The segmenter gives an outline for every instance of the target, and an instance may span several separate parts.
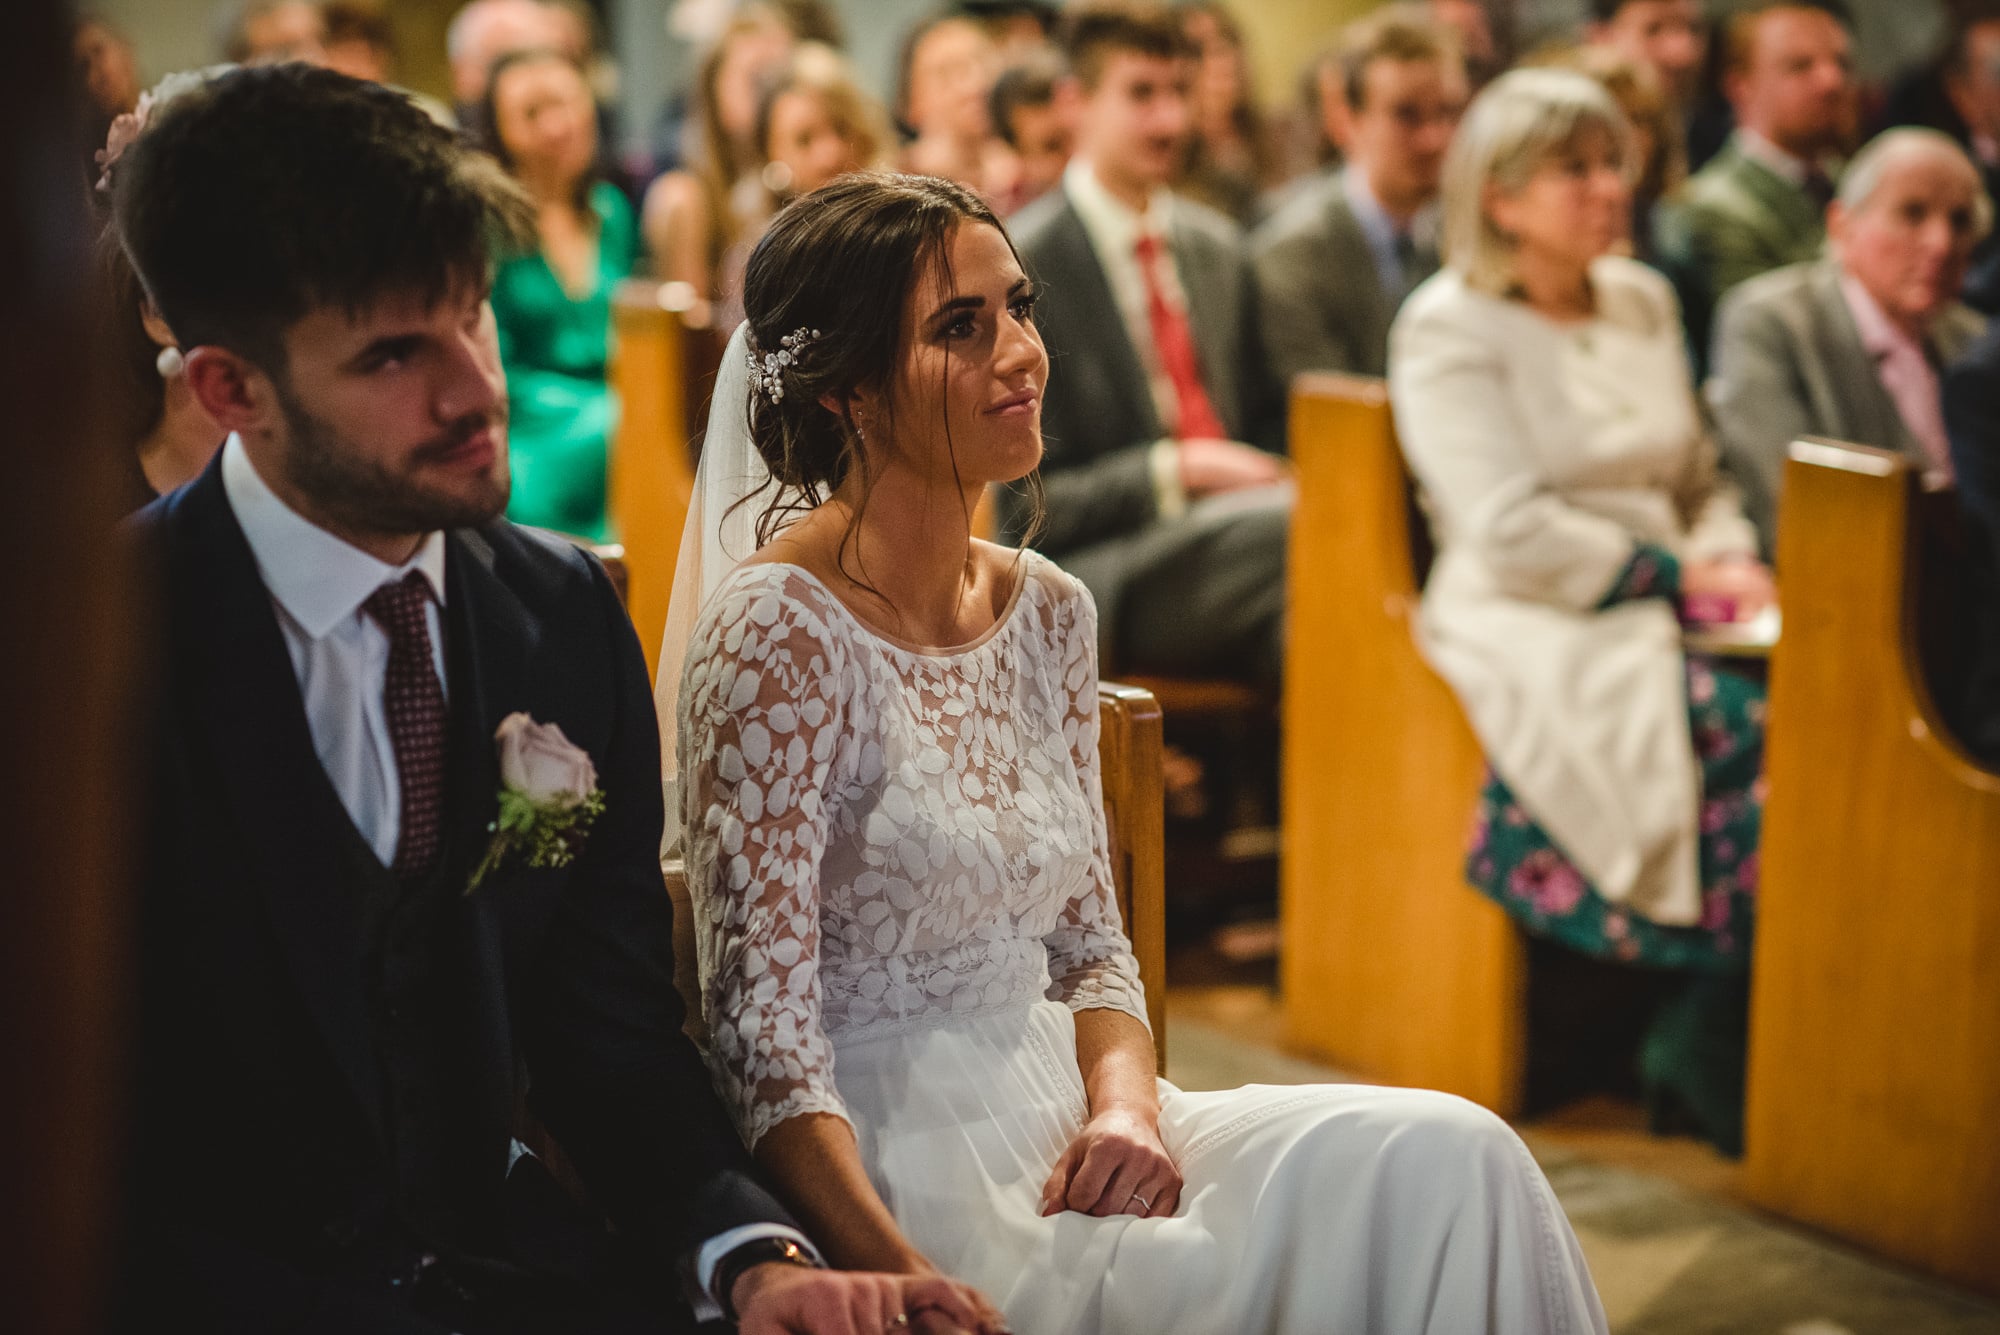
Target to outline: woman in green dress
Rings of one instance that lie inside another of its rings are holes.
[[[580,68],[565,55],[546,51],[512,53],[494,65],[482,118],[490,150],[537,202],[539,246],[501,260],[491,295],[509,387],[512,475],[511,519],[596,541],[607,537],[606,488],[608,446],[617,418],[617,402],[607,380],[613,290],[636,263],[636,230],[631,208],[615,188],[595,177],[598,143],[594,100]]]

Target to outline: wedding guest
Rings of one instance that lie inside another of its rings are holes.
[[[1746,619],[1770,601],[1773,586],[1733,493],[1720,482],[1689,376],[1672,289],[1651,269],[1617,255],[1629,223],[1632,138],[1623,117],[1597,82],[1571,71],[1529,68],[1502,76],[1474,101],[1444,168],[1445,268],[1409,298],[1392,331],[1388,374],[1400,441],[1422,491],[1438,551],[1425,584],[1418,634],[1425,654],[1458,695],[1490,764],[1465,874],[1530,932],[1584,954],[1678,973],[1682,980],[1651,1022],[1641,1049],[1642,1077],[1659,1126],[1677,1104],[1718,1147],[1740,1153],[1745,1003],[1760,817],[1761,686],[1681,648],[1680,619]]]
[[[451,71],[454,112],[459,124],[474,124],[492,68],[501,57],[516,50],[562,50],[569,31],[563,21],[544,0],[469,0],[453,17],[446,34],[447,56]]]
[[[1348,26],[1330,63],[1319,103],[1326,116],[1325,132],[1343,151],[1344,167],[1297,192],[1252,238],[1262,340],[1274,372],[1285,385],[1300,372],[1318,369],[1381,377],[1385,372],[1389,326],[1405,294],[1436,271],[1438,263],[1438,188],[1445,153],[1469,95],[1464,70],[1451,37],[1417,11],[1393,6]]]
[[[1976,9],[1959,29],[1944,61],[1942,86],[1963,129],[1961,141],[1978,167],[1988,198],[2000,197],[2000,5]],[[1967,304],[1987,315],[2000,314],[2000,239],[1990,234],[1974,252],[1963,296]]]
[[[899,69],[894,113],[911,136],[902,153],[903,170],[958,181],[982,192],[990,199],[1005,199],[1013,189],[1018,166],[1012,152],[995,132],[988,102],[1000,68],[999,49],[982,24],[962,14],[947,11],[915,25],[904,42]]]
[[[128,462],[129,497],[133,510],[199,476],[227,435],[195,398],[184,373],[184,359],[177,340],[149,298],[118,238],[111,212],[119,163],[136,140],[173,99],[195,89],[231,66],[168,75],[110,125],[103,149],[96,154],[98,173],[92,196],[101,229],[97,271],[103,297],[99,309],[107,322],[101,344],[109,353],[106,369],[107,398],[117,440]]]
[[[1096,612],[1088,592],[1044,557],[972,537],[973,507],[983,488],[1022,479],[1041,456],[1040,402],[1054,367],[1036,328],[1037,296],[994,212],[968,188],[932,178],[850,176],[781,212],[750,262],[745,322],[726,360],[702,460],[765,501],[756,553],[693,581],[684,632],[661,649],[679,735],[673,761],[718,1085],[753,1153],[840,1263],[920,1276],[942,1272],[979,1287],[1017,1330],[1125,1335],[1604,1331],[1604,1318],[1573,1235],[1540,1171],[1501,1120],[1446,1094],[1357,1086],[1256,1087],[1191,1095],[1157,1079],[1143,991],[1113,895],[1097,746]],[[724,550],[735,503],[683,547]],[[758,460],[780,490],[752,489]]]
[[[509,53],[494,66],[480,117],[489,150],[522,185],[536,207],[536,246],[522,253],[502,252],[490,296],[508,379],[513,489],[507,512],[512,520],[591,540],[605,537],[608,450],[617,415],[617,400],[607,380],[612,294],[637,261],[636,229],[630,207],[615,187],[594,177],[597,148],[594,103],[580,67],[562,54],[545,51]]]
[[[1684,325],[1692,320],[1708,327],[1708,285],[1687,261],[1690,248],[1684,215],[1676,205],[1688,176],[1686,128],[1649,67],[1632,60],[1605,43],[1565,51],[1549,63],[1598,79],[1632,129],[1632,233],[1625,253],[1659,270],[1674,287]],[[1697,369],[1708,365],[1708,349],[1687,344]]]
[[[295,61],[325,64],[325,25],[318,5],[307,0],[247,0],[240,10],[224,44],[224,59],[235,64],[272,63]]]
[[[104,255],[105,281],[115,315],[116,364],[109,391],[121,446],[129,450],[133,467],[130,496],[134,509],[199,477],[222,444],[226,433],[202,406],[185,380],[183,356],[172,332],[153,308],[121,250],[112,244]]]
[[[1184,33],[1194,50],[1194,71],[1190,93],[1192,126],[1183,163],[1172,185],[1179,194],[1215,209],[1247,227],[1259,219],[1263,192],[1279,184],[1279,156],[1256,102],[1241,26],[1224,4],[1199,2],[1178,6]]]
[[[1698,94],[1707,47],[1707,23],[1699,0],[1591,0],[1586,36],[1588,43],[1611,51],[1649,71],[1674,110],[1681,135],[1685,136],[1686,120]]]
[[[397,57],[393,26],[382,8],[359,0],[334,0],[321,6],[327,67],[354,78],[387,84],[394,80]]]
[[[1829,243],[1826,259],[1787,267],[1742,285],[1718,312],[1715,352],[1707,393],[1727,463],[1742,485],[1766,553],[1774,549],[1784,463],[1790,443],[1803,434],[1819,434],[1904,453],[1940,485],[1952,476],[1939,375],[1978,335],[1986,322],[1957,299],[1973,249],[1991,229],[1993,207],[1970,160],[1953,141],[1935,130],[1901,129],[1884,132],[1856,156],[1828,213]]]
[[[270,1331],[496,1335],[693,1330],[696,1313],[675,1291],[684,1266],[702,1315],[734,1314],[746,1330],[851,1332],[858,1313],[876,1330],[913,1306],[939,1306],[975,1325],[967,1289],[914,1277],[841,1275],[815,1268],[810,1243],[760,1181],[717,1107],[672,986],[669,906],[659,884],[659,747],[640,648],[602,568],[571,545],[503,522],[508,460],[503,374],[484,296],[491,229],[531,227],[531,207],[497,171],[392,91],[295,64],[233,71],[176,100],[132,147],[116,178],[119,235],[183,348],[196,397],[232,434],[215,465],[138,516],[131,534],[161,578],[162,643],[139,948],[131,1197],[117,1328]],[[532,1127],[572,1162],[583,1199],[572,1200],[509,1132]],[[534,809],[532,837],[493,834],[501,791]]]
[[[1107,3],[1070,10],[1064,45],[1079,94],[1077,146],[1060,186],[1016,215],[1014,231],[1024,262],[1043,292],[1038,325],[1062,374],[1050,385],[1043,416],[1048,448],[1041,473],[1047,507],[1039,525],[1025,492],[1009,490],[1000,509],[1009,535],[1027,535],[1091,589],[1101,614],[1102,651],[1110,670],[1232,677],[1276,689],[1282,657],[1284,557],[1289,512],[1282,459],[1257,445],[1276,442],[1277,407],[1258,339],[1253,279],[1240,230],[1224,216],[1173,194],[1168,186],[1189,132],[1190,113],[1183,71],[1189,48],[1173,10]]]
[[[395,85],[398,58],[393,25],[384,9],[370,0],[333,0],[320,6],[324,30],[325,65],[348,76],[396,87],[439,123],[453,129],[458,123],[450,106],[431,96]]]
[[[1012,198],[996,206],[1003,214],[1012,212],[1057,187],[1074,148],[1074,91],[1066,85],[1067,73],[1058,51],[1040,46],[1004,67],[996,80],[991,97],[991,117],[997,133],[1018,156],[1019,170]]]
[[[761,84],[784,66],[796,44],[791,27],[771,8],[752,4],[733,17],[706,53],[697,76],[698,110],[695,123],[699,146],[686,167],[663,174],[648,187],[641,208],[643,235],[656,279],[687,284],[700,303],[722,299],[723,260],[730,249],[765,221],[769,204],[760,175],[764,163],[756,126]],[[706,306],[697,307],[697,320],[707,319]]]
[[[883,108],[862,87],[851,65],[834,50],[815,42],[800,45],[783,72],[764,91],[758,106],[756,137],[767,163],[761,177],[773,197],[770,211],[791,199],[811,193],[843,174],[885,165],[891,137]]]
[[[86,122],[81,128],[84,143],[93,149],[103,144],[112,120],[135,109],[142,89],[136,51],[127,35],[100,15],[85,15],[75,23],[71,54],[87,114]]]
[[[1779,0],[1734,14],[1724,30],[1724,86],[1737,126],[1726,147],[1688,181],[1683,209],[1690,267],[1701,279],[1703,310],[1688,309],[1695,346],[1706,347],[1707,311],[1738,283],[1772,269],[1817,257],[1825,237],[1824,210],[1832,198],[1839,157],[1850,147],[1858,120],[1849,28],[1834,13],[1806,0]]]
[[[1506,68],[1506,60],[1495,32],[1487,4],[1482,0],[1426,0],[1433,21],[1454,33],[1474,89],[1481,87]]]
[[[755,140],[764,165],[758,177],[763,193],[740,234],[720,259],[710,319],[717,328],[732,329],[742,318],[742,277],[749,254],[778,208],[846,173],[886,165],[892,135],[883,109],[860,85],[851,67],[837,51],[813,41],[798,46],[782,72],[766,85],[758,105]]]
[[[841,18],[828,0],[775,0],[773,6],[800,43],[815,43],[840,52],[846,48],[845,30]]]
[[[1944,378],[1943,413],[1948,433],[1960,512],[1965,518],[1970,554],[1963,575],[1966,585],[1959,605],[1969,625],[1970,665],[1957,699],[1945,701],[1956,731],[1970,752],[1988,767],[2000,768],[2000,324],[1989,324],[1985,333],[1950,366]]]

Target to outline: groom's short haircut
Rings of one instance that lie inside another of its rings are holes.
[[[389,294],[435,303],[469,283],[484,284],[499,237],[520,238],[532,225],[532,205],[495,162],[463,146],[400,92],[304,64],[232,70],[169,102],[119,160],[113,174],[115,220],[122,243],[150,298],[183,347],[224,345],[275,374],[283,372],[283,332],[311,311],[333,306],[356,315]]]

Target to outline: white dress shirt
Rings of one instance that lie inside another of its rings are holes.
[[[442,531],[428,534],[411,560],[392,567],[323,530],[292,510],[259,475],[237,434],[226,441],[221,465],[224,490],[276,611],[302,697],[316,755],[354,824],[386,867],[393,862],[400,832],[400,785],[384,702],[390,638],[362,606],[380,586],[401,582],[411,570],[422,571],[433,595],[426,612],[434,665],[441,686],[448,690],[442,612],[445,596],[445,540]],[[728,1230],[704,1242],[694,1255],[696,1317],[706,1320],[721,1316],[720,1297],[711,1290],[717,1266],[732,1250],[763,1237],[791,1240],[816,1261],[819,1255],[807,1238],[780,1224],[752,1224]],[[517,1141],[509,1162],[527,1151]]]
[[[1735,132],[1738,149],[1746,157],[1765,167],[1782,180],[1796,187],[1803,188],[1815,164],[1783,149],[1761,134],[1740,126]]]
[[[1173,196],[1164,186],[1153,191],[1143,212],[1136,212],[1102,185],[1093,168],[1080,157],[1072,159],[1065,171],[1063,185],[1104,271],[1131,341],[1147,374],[1161,422],[1172,423],[1179,419],[1179,406],[1173,383],[1162,367],[1154,341],[1147,282],[1135,251],[1141,237],[1150,235],[1159,243],[1155,273],[1168,304],[1185,313],[1187,304],[1170,243],[1170,227]]]
[[[1154,341],[1147,283],[1135,250],[1141,237],[1149,234],[1159,242],[1155,274],[1168,305],[1185,313],[1188,307],[1169,237],[1173,196],[1164,186],[1153,190],[1143,213],[1134,211],[1104,186],[1089,163],[1079,156],[1066,165],[1062,186],[1083,227],[1111,289],[1125,328],[1143,369],[1161,423],[1171,424],[1180,420],[1178,393],[1162,364]],[[1180,475],[1178,442],[1169,435],[1154,443],[1149,463],[1159,516],[1169,520],[1186,513],[1188,499]]]
[[[423,572],[433,596],[426,612],[434,665],[441,686],[448,691],[441,612],[445,596],[445,545],[442,531],[429,534],[409,561],[392,567],[313,524],[290,508],[259,475],[237,434],[225,443],[221,468],[225,493],[274,605],[298,683],[315,752],[355,826],[385,866],[393,863],[400,833],[400,784],[383,697],[390,645],[387,634],[362,605],[382,585],[398,583],[412,570]]]

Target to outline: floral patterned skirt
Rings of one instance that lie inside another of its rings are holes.
[[[1489,767],[1467,863],[1469,883],[1501,905],[1530,932],[1590,956],[1668,969],[1737,972],[1748,967],[1758,870],[1757,850],[1764,790],[1761,769],[1766,690],[1761,683],[1699,656],[1686,659],[1691,735],[1702,769],[1699,856],[1704,911],[1698,926],[1663,926],[1604,899],[1518,802],[1502,778]]]

